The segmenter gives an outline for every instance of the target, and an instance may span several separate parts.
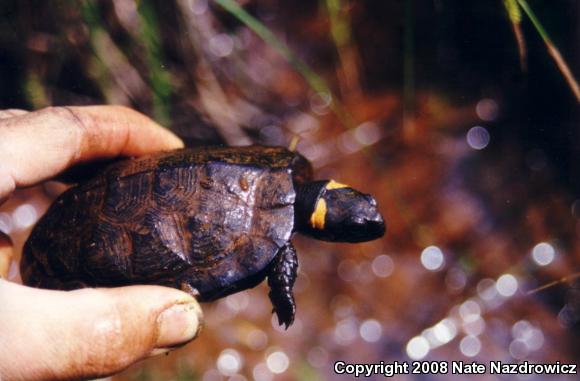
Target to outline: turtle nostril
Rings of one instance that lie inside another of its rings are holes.
[[[380,213],[377,212],[373,217],[367,220],[368,222],[367,226],[372,233],[370,235],[376,238],[383,236],[386,230],[386,225],[384,220]]]
[[[377,211],[375,211],[377,212],[366,220],[373,223],[383,223],[384,225],[384,220],[381,214]]]

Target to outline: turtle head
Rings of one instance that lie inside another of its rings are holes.
[[[308,183],[298,186],[296,202],[296,231],[321,240],[340,242],[362,242],[372,240],[383,236],[385,229],[385,222],[377,208],[377,203],[372,196],[360,192],[346,185],[338,183],[332,180],[322,180]]]

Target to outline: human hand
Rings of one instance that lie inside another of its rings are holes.
[[[144,358],[166,352],[195,338],[201,326],[202,314],[198,303],[191,296],[176,289],[154,286],[133,286],[111,289],[85,289],[66,292],[30,288],[0,279],[0,380],[53,380],[97,378],[113,374]],[[33,185],[54,177],[72,165],[98,159],[112,158],[118,156],[136,156],[156,151],[179,148],[184,145],[178,138],[143,115],[124,107],[114,106],[90,106],[86,107],[55,107],[32,112],[17,110],[0,111],[0,205],[17,188]],[[0,231],[0,274],[5,276],[12,253],[12,243]]]

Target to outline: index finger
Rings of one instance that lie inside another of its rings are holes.
[[[83,107],[52,107],[0,120],[0,200],[7,196],[17,187],[32,185],[53,177],[72,165],[96,159],[110,158],[122,155],[127,156],[137,156],[158,151],[175,149],[183,147],[183,143],[179,138],[144,115],[123,106],[85,106]]]

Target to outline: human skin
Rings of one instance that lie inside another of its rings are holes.
[[[202,313],[198,303],[190,295],[175,289],[156,286],[134,286],[106,289],[86,289],[71,291],[40,290],[0,279],[0,381],[89,379],[112,375],[145,358],[167,352],[192,340],[197,336],[202,324]],[[0,205],[18,188],[35,185],[59,175],[68,168],[77,164],[120,156],[137,156],[158,151],[179,148],[184,145],[177,137],[142,114],[122,106],[89,106],[85,107],[54,107],[32,112],[20,110],[0,110]],[[6,235],[0,232],[0,277],[5,277],[13,256],[12,243]]]

